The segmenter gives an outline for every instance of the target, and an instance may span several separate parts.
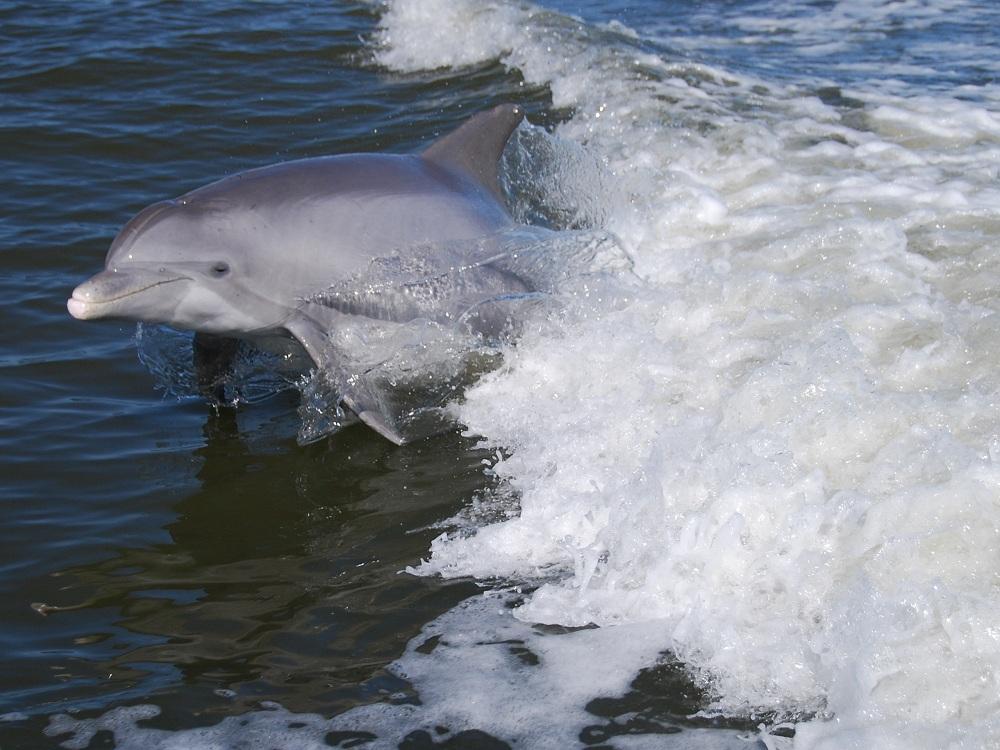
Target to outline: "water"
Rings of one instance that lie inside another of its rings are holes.
[[[1000,58],[994,5],[946,0],[886,3],[517,3],[418,0],[383,4],[207,2],[191,8],[150,3],[0,6],[0,158],[8,177],[0,205],[6,324],[0,332],[2,479],[0,746],[117,745],[121,747],[444,747],[979,748],[1000,745],[997,561],[1000,556],[1000,297]],[[142,206],[232,172],[289,158],[358,150],[409,151],[481,108],[516,99],[556,140],[523,130],[505,162],[518,216],[613,236],[635,271],[589,281],[530,318],[499,367],[448,408],[467,428],[399,449],[356,427],[303,447],[295,391],[218,415],[194,398],[161,397],[136,355],[132,326],[73,322],[63,308],[70,288],[97,269],[115,230]]]

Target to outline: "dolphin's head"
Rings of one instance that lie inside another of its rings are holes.
[[[235,205],[189,201],[184,197],[148,206],[125,225],[110,247],[104,270],[78,286],[66,304],[71,315],[79,319],[119,318],[167,324],[177,328],[219,334],[247,333],[278,326],[288,311],[274,300],[254,290],[251,282],[260,239],[246,225],[246,211]]]

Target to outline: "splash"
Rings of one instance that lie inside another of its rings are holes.
[[[538,586],[515,615],[528,622],[602,626],[601,663],[614,662],[624,625],[655,622],[662,643],[711,687],[705,709],[733,716],[769,715],[796,721],[796,747],[980,747],[1000,742],[994,696],[1000,677],[1000,641],[990,624],[1000,532],[999,378],[997,374],[1000,200],[995,176],[1000,147],[995,85],[938,91],[880,79],[861,63],[850,68],[853,88],[784,67],[781,77],[702,63],[671,51],[674,42],[728,57],[741,37],[694,37],[668,27],[649,38],[618,23],[592,27],[526,4],[429,2],[391,4],[383,17],[382,64],[404,70],[498,59],[575,114],[557,132],[598,155],[614,188],[577,191],[580,205],[621,240],[643,281],[625,305],[581,306],[560,318],[561,329],[533,328],[505,352],[505,365],[468,390],[457,417],[498,452],[492,471],[519,500],[519,515],[439,537],[417,574],[512,579]],[[811,60],[825,53],[816,40],[833,41],[820,11],[799,14],[781,6]],[[943,6],[932,3],[892,7],[924,29],[946,22]],[[455,45],[423,33],[444,15],[455,20]],[[728,21],[763,38],[766,24],[747,13]],[[863,13],[857,4],[836,3],[834,21]],[[924,81],[929,71],[898,63],[899,74]],[[868,14],[865,35],[892,21]],[[841,40],[857,53],[859,37]]]
[[[247,345],[240,345],[229,372],[224,379],[221,398],[205,394],[200,386],[193,365],[193,333],[178,331],[165,326],[137,323],[134,337],[138,358],[153,377],[155,388],[167,398],[182,400],[207,398],[215,406],[237,407],[241,405],[259,403],[281,393],[295,388],[302,362],[300,358],[291,353],[271,351]]]
[[[511,346],[528,326],[545,324],[570,300],[603,278],[628,278],[632,263],[613,235],[606,232],[583,230],[556,232],[525,226],[477,241],[408,249],[405,256],[396,255],[375,259],[367,269],[317,295],[309,302],[340,313],[330,331],[323,364],[304,386],[300,440],[311,441],[345,425],[350,417],[339,405],[343,401],[361,403],[377,411],[393,431],[412,442],[453,425],[447,406],[462,396],[464,389],[501,364],[503,347]]]
[[[233,407],[261,401],[295,387],[301,393],[299,443],[313,443],[358,421],[349,404],[374,411],[393,433],[413,442],[455,426],[447,405],[460,398],[465,388],[502,363],[502,347],[512,344],[532,321],[542,324],[574,296],[585,294],[602,278],[631,276],[631,260],[612,233],[595,229],[555,230],[520,224],[507,231],[470,241],[422,246],[372,260],[366,268],[302,301],[303,310],[325,326],[326,339],[315,368],[293,340],[278,337],[239,343],[232,367],[223,375],[220,387],[207,394],[193,367],[192,335],[139,324],[135,337],[140,359],[165,395],[177,398],[208,398],[214,405]],[[540,130],[525,128],[515,142],[517,176],[526,178],[535,165],[551,162],[559,141]],[[551,199],[545,208],[555,214],[565,209]]]

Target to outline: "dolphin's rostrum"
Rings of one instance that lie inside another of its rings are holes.
[[[70,314],[79,319],[126,318],[196,331],[194,355],[202,373],[217,374],[234,350],[234,338],[258,342],[282,337],[298,341],[316,365],[323,368],[336,353],[330,333],[363,315],[401,323],[419,317],[453,319],[487,299],[528,291],[529,283],[487,262],[472,262],[462,278],[462,293],[442,304],[415,304],[395,298],[369,300],[364,309],[331,303],[322,293],[364,273],[378,258],[403,257],[413,248],[482,247],[485,240],[514,226],[502,202],[497,166],[505,144],[524,116],[518,106],[502,105],[476,116],[417,155],[355,154],[304,159],[246,171],[144,209],[121,230],[108,251],[105,270],[78,286],[67,303]],[[342,401],[364,422],[398,445],[406,439],[364,394],[345,392]]]

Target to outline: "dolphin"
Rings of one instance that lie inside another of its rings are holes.
[[[379,259],[406,257],[418,248],[482,248],[484,240],[517,225],[505,208],[498,179],[499,159],[509,137],[524,117],[520,107],[503,105],[476,115],[417,154],[345,154],[285,162],[239,173],[143,209],[123,227],[108,249],[104,270],[75,288],[67,304],[70,315],[81,320],[112,318],[163,324],[195,332],[194,357],[199,383],[210,390],[219,386],[241,339],[266,348],[278,342],[300,345],[316,367],[329,366],[336,351],[336,331],[363,317],[403,323],[421,317],[453,322],[485,300],[532,291],[529,282],[497,266],[471,258],[462,278],[461,293],[448,299],[407,297],[398,290],[369,290],[361,303],[350,295],[324,295],[325,290],[352,285]],[[345,389],[340,402],[380,434],[399,445],[407,441],[371,397]],[[470,317],[472,327],[489,324]]]

